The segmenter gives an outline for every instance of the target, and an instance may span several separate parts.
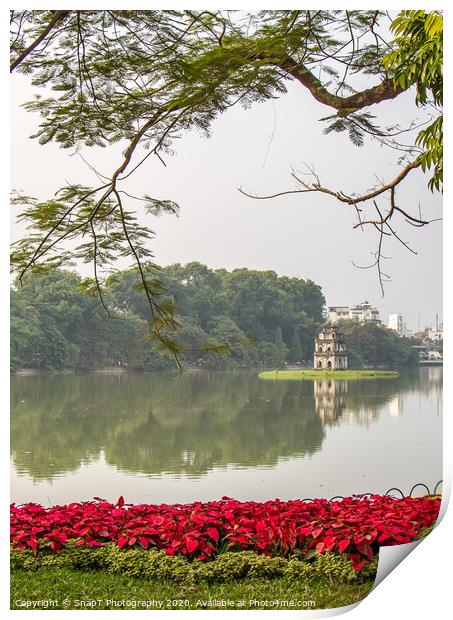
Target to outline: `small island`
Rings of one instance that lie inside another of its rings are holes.
[[[269,380],[308,380],[328,378],[347,380],[370,379],[393,378],[400,376],[397,371],[389,370],[375,370],[371,369],[359,370],[326,370],[308,369],[296,370],[280,370],[266,371],[259,373],[259,378]]]
[[[326,323],[315,342],[314,353],[314,369],[300,369],[264,371],[259,374],[260,379],[287,380],[301,380],[305,379],[309,380],[327,378],[350,380],[385,378],[392,378],[400,376],[397,371],[391,370],[358,369],[356,370],[348,369],[348,358],[345,344],[338,333],[336,327],[331,323]]]

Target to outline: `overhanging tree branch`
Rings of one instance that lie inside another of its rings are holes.
[[[368,192],[357,196],[348,195],[342,191],[333,190],[322,185],[319,178],[312,168],[309,173],[315,182],[307,182],[293,171],[290,176],[300,185],[300,189],[290,190],[268,195],[254,195],[238,187],[240,193],[250,198],[261,200],[271,199],[290,194],[317,193],[326,194],[333,197],[340,202],[355,207],[358,221],[353,225],[354,229],[368,225],[377,229],[379,233],[379,240],[377,250],[373,253],[375,258],[372,264],[359,268],[366,269],[377,267],[379,282],[383,294],[384,291],[384,282],[390,280],[389,276],[382,271],[382,261],[385,257],[381,254],[384,236],[392,236],[409,251],[416,254],[406,241],[401,238],[390,224],[392,217],[397,213],[404,217],[405,221],[413,226],[422,227],[441,218],[428,220],[421,217],[421,212],[418,217],[411,214],[396,204],[396,190],[412,170],[421,167],[421,160],[420,157],[406,165],[396,177],[387,183]],[[362,209],[357,206],[371,200],[378,215],[376,219],[363,219],[361,215]],[[389,193],[389,208],[384,215],[375,199]]]
[[[393,99],[405,90],[399,86],[395,86],[393,79],[387,78],[377,85],[363,91],[361,91],[347,97],[343,97],[330,93],[325,87],[319,79],[315,77],[311,71],[290,58],[274,63],[290,75],[308,89],[314,98],[321,103],[337,110],[339,114],[348,114],[354,111],[385,100]]]
[[[50,22],[38,37],[10,64],[10,74],[27,58],[27,56],[31,53],[36,49],[38,45],[42,42],[58,23],[64,19],[71,11],[59,11],[53,11],[53,16]]]

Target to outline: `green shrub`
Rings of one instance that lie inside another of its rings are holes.
[[[278,557],[269,557],[261,555],[252,554],[250,561],[248,572],[248,577],[255,578],[273,578],[282,576],[288,565],[288,560]]]
[[[223,582],[232,581],[246,577],[250,561],[250,557],[254,552],[227,552],[219,555],[214,561],[198,563],[193,566],[194,570],[194,581]]]
[[[31,571],[56,567],[84,570],[104,570],[109,573],[130,577],[190,584],[196,582],[219,583],[235,581],[245,578],[263,579],[267,580],[282,577],[300,580],[325,578],[332,582],[354,582],[359,583],[374,579],[377,566],[377,558],[357,572],[353,569],[350,561],[346,556],[328,552],[309,561],[298,556],[287,558],[259,555],[251,551],[235,552],[226,552],[209,561],[190,561],[182,556],[169,556],[163,551],[134,549],[123,551],[113,544],[109,544],[104,547],[95,549],[68,547],[57,554],[43,553],[34,558],[32,551],[11,551],[11,570],[20,569]]]
[[[423,539],[427,537],[433,530],[436,525],[436,523],[434,523],[430,526],[429,526],[421,528],[418,534],[417,538],[419,539]]]
[[[318,556],[313,563],[313,571],[315,575],[328,577],[331,581],[354,581],[356,577],[356,572],[353,568],[350,560],[346,556],[330,552],[326,552],[325,554]]]
[[[179,556],[168,556],[165,552],[154,549],[145,551],[146,550],[135,549],[126,551],[122,551],[115,545],[111,544],[105,546],[104,557],[104,562],[105,568],[109,573],[116,574],[120,574],[131,577],[146,577],[152,579],[171,580],[180,582],[186,580],[191,570],[191,564],[185,557]]]
[[[314,574],[314,570],[313,568],[314,562],[304,561],[297,557],[292,557],[288,562],[285,571],[285,575],[291,579],[302,580],[306,580],[311,578]]]

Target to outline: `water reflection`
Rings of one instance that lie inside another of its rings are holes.
[[[316,411],[324,425],[332,426],[338,422],[342,416],[345,404],[345,396],[347,392],[347,381],[339,381],[328,379],[320,381],[314,381],[314,394]]]
[[[324,379],[320,381],[314,381],[314,390],[315,408],[324,425],[331,427],[338,424],[348,422],[368,426],[378,418],[382,404],[389,400],[390,404],[395,399],[402,399],[401,392],[393,396],[388,396],[391,390],[387,391],[378,381],[369,382],[343,381],[328,379]],[[398,389],[404,389],[400,382]]]
[[[33,481],[52,480],[98,459],[102,453],[106,462],[121,471],[157,476],[165,473],[199,477],[216,467],[248,468],[253,467],[270,468],[283,459],[310,456],[321,450],[327,427],[344,424],[368,425],[377,419],[383,406],[390,404],[390,411],[406,391],[415,390],[440,390],[441,373],[437,373],[420,382],[418,371],[395,380],[375,381],[263,382],[254,373],[216,372],[188,373],[180,378],[162,374],[130,374],[112,375],[97,373],[78,375],[19,376],[12,379],[12,411],[11,434],[12,458],[17,472],[31,477]]]

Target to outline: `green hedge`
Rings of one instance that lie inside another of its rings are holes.
[[[221,554],[211,561],[189,561],[183,556],[167,556],[164,551],[152,550],[135,550],[121,551],[116,545],[110,544],[102,548],[94,549],[69,547],[57,554],[45,553],[34,557],[31,551],[11,551],[11,569],[35,570],[62,567],[83,570],[102,570],[113,574],[178,582],[226,582],[246,578],[270,579],[284,577],[296,579],[306,579],[325,577],[332,581],[340,581],[360,583],[374,579],[377,566],[377,557],[358,572],[353,569],[350,560],[343,555],[328,552],[311,560],[303,560],[296,556],[286,558],[258,555],[250,551],[238,552],[228,552]]]

